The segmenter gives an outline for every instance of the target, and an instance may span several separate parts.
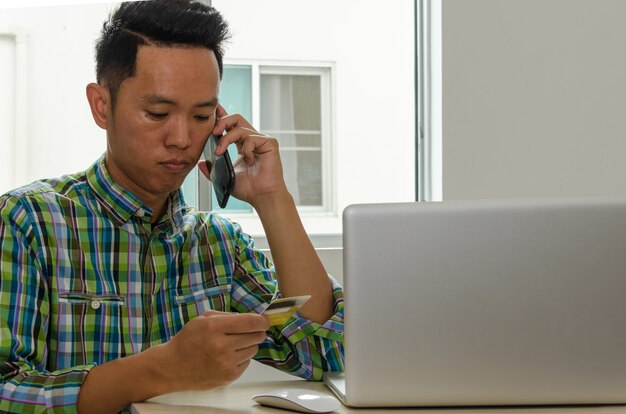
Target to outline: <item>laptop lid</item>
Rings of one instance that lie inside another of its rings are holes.
[[[345,403],[354,406],[402,406],[625,403],[626,395],[626,200],[556,200],[370,204],[349,206],[344,212],[345,353]]]

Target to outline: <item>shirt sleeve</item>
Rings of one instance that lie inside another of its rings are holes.
[[[48,288],[35,255],[33,246],[36,242],[33,229],[27,225],[27,211],[15,198],[4,196],[0,200],[0,397],[0,412],[5,413],[75,413],[80,387],[93,365],[72,367],[68,369],[50,372],[45,369],[48,352],[47,338],[49,309]]]
[[[333,306],[334,312],[331,318],[323,324],[316,323],[306,319],[297,312],[282,326],[271,327],[266,341],[259,346],[259,351],[255,357],[258,361],[294,375],[310,380],[320,381],[324,371],[344,371],[343,333],[344,327],[343,308],[343,288],[329,275],[333,291]],[[232,302],[233,310],[240,312],[262,312],[272,300],[282,296],[277,289],[274,266],[264,254],[255,248],[252,238],[241,231],[240,227],[235,224],[237,259],[237,274],[233,277]]]

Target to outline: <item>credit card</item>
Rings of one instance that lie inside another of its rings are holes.
[[[285,298],[277,299],[271,302],[269,306],[261,313],[269,317],[270,326],[282,325],[286,323],[293,314],[305,303],[310,299],[310,295]]]

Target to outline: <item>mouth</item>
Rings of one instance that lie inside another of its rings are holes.
[[[191,164],[190,162],[186,160],[172,159],[160,162],[159,164],[168,171],[175,173],[183,172],[187,170]]]

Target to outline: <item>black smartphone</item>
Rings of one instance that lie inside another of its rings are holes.
[[[220,137],[210,135],[204,149],[204,154],[205,160],[209,173],[209,177],[216,195],[217,202],[221,208],[225,208],[235,183],[235,175],[234,168],[228,150],[222,156],[216,157],[214,152]]]

